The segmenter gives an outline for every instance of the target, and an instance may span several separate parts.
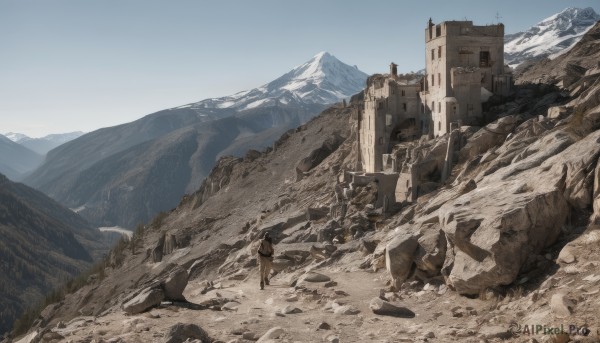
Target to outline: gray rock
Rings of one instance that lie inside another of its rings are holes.
[[[324,287],[328,288],[337,286],[337,282],[333,281],[329,281],[324,284]]]
[[[326,322],[321,322],[317,327],[317,329],[326,330],[330,330],[331,328],[331,326]]]
[[[181,343],[189,339],[193,339],[200,340],[201,343],[210,343],[211,340],[208,334],[201,328],[197,325],[193,324],[186,324],[178,323],[169,328],[167,332],[164,337],[163,343]]]
[[[274,327],[269,330],[258,339],[257,343],[264,343],[269,341],[270,340],[276,339],[280,337],[284,332],[284,330],[280,327]]]
[[[187,271],[179,266],[177,266],[174,270],[169,273],[165,280],[163,284],[164,295],[166,300],[181,301],[185,301],[185,297],[182,294],[187,285],[188,281],[188,275]]]
[[[370,307],[374,314],[389,316],[405,318],[414,318],[416,314],[407,308],[394,305],[380,298],[373,298],[370,303]]]
[[[418,240],[419,246],[416,253],[415,262],[418,269],[424,273],[425,277],[434,277],[438,275],[444,263],[446,252],[447,244],[445,235],[443,231],[439,229],[439,225],[435,224],[422,235]]]
[[[231,301],[222,305],[221,308],[222,310],[233,311],[237,311],[238,308],[240,304],[236,302],[232,301]]]
[[[129,314],[135,314],[143,312],[151,308],[160,304],[164,299],[164,294],[162,289],[152,288],[148,288],[143,290],[137,295],[122,306],[124,311]]]
[[[330,277],[326,276],[326,275],[314,272],[307,272],[302,278],[303,281],[310,282],[327,282],[331,280]]]
[[[570,135],[556,130],[527,145],[518,161],[509,163],[483,178],[482,173],[477,178],[477,190],[456,197],[440,198],[435,201],[445,200],[436,214],[449,242],[449,248],[442,272],[446,278],[448,285],[454,287],[458,293],[475,295],[488,288],[493,288],[514,282],[519,272],[526,262],[556,241],[569,212],[569,205],[578,203],[580,188],[585,188],[575,176],[577,170],[590,164],[591,154],[600,152],[600,145],[596,142],[600,137],[600,132],[591,134],[576,143]]]
[[[386,268],[392,277],[393,285],[396,289],[399,289],[401,284],[405,281],[409,274],[413,263],[413,259],[418,246],[418,242],[417,237],[410,233],[405,232],[396,236],[391,242],[387,244],[385,255]]]
[[[555,315],[559,318],[565,318],[571,315],[574,305],[569,299],[567,299],[565,293],[555,293],[551,298],[550,303],[550,307]]]
[[[298,308],[291,305],[287,305],[283,307],[280,312],[283,314],[291,314],[302,313],[302,310]]]
[[[336,314],[345,315],[355,315],[361,312],[360,311],[360,310],[355,307],[351,305],[345,305],[339,306],[341,305],[334,304],[333,308],[333,312]]]
[[[568,244],[560,251],[557,261],[562,263],[569,264],[573,263],[576,261],[574,248]]]

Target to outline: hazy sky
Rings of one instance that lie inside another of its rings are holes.
[[[480,25],[495,23],[497,12],[508,33],[518,32],[567,7],[592,7],[600,13],[600,2],[596,0],[553,0],[441,1],[261,0],[218,1],[160,0],[0,0],[0,133],[19,132],[34,136],[79,130],[87,131],[131,121],[156,111],[208,98],[227,95],[264,84],[308,60],[319,51],[328,51],[344,62],[358,67],[368,73],[385,72],[390,61],[398,63],[400,72],[424,68],[424,29],[430,16],[435,21],[469,19]]]

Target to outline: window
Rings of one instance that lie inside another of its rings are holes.
[[[490,56],[489,51],[480,51],[480,67],[489,67],[490,65]]]
[[[438,102],[438,113],[441,113],[441,102]]]
[[[432,100],[431,109],[432,113],[435,112],[435,104]]]
[[[438,25],[436,25],[436,37],[442,36],[441,35],[441,27],[438,23]]]
[[[442,48],[440,45],[438,48],[438,58],[441,58],[442,52]]]
[[[433,87],[435,84],[435,78],[434,76],[436,75],[432,74],[431,77],[431,86]]]
[[[407,109],[407,104],[405,103],[403,103],[403,110],[406,111]]]
[[[402,96],[405,96],[405,90],[402,90],[401,93]]]
[[[441,121],[439,121],[438,124],[438,131],[441,131]]]
[[[434,52],[435,54],[435,49],[432,49],[431,52],[431,59],[432,61],[435,59]]]
[[[438,73],[438,84],[440,88],[441,86],[441,73]]]

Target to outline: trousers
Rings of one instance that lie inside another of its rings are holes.
[[[260,280],[261,284],[265,279],[268,279],[272,266],[272,261],[270,257],[266,257],[258,255],[258,259],[259,267]]]

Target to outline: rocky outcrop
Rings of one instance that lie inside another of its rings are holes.
[[[306,157],[301,160],[298,164],[296,168],[301,172],[307,172],[309,171],[319,164],[342,144],[344,140],[339,134],[335,133],[324,141],[321,147],[314,150]]]
[[[417,237],[410,233],[401,233],[392,240],[386,247],[385,257],[386,267],[392,278],[392,285],[398,290],[400,286],[409,275],[413,264],[413,258],[418,246],[418,242]]]
[[[465,160],[474,157],[479,154],[486,152],[491,148],[502,144],[509,133],[516,127],[517,121],[516,116],[507,116],[497,120],[493,123],[489,124],[482,128],[473,135],[465,146],[461,149],[460,153],[461,159]]]
[[[538,254],[541,250],[555,241],[568,214],[568,207],[559,190],[555,189],[543,193],[532,192],[509,194],[500,191],[508,185],[501,184],[496,187],[488,187],[479,192],[469,193],[442,207],[440,211],[442,226],[447,238],[454,250],[454,263],[446,281],[462,294],[477,294],[486,288],[513,283],[521,267],[530,255]],[[513,191],[518,191],[513,187]]]

